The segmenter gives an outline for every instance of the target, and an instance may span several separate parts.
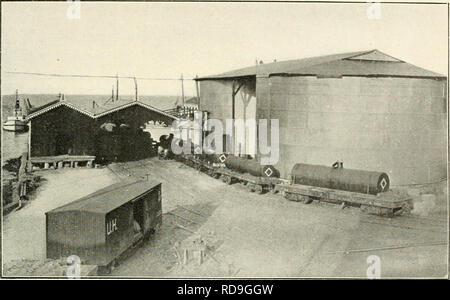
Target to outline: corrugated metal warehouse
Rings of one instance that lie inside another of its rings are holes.
[[[90,155],[100,157],[109,155],[110,151],[124,158],[140,158],[148,148],[144,144],[151,141],[141,129],[149,121],[163,122],[170,126],[173,121],[177,118],[140,101],[119,100],[101,105],[97,104],[93,101],[77,101],[71,102],[62,98],[32,110],[27,117],[29,124],[29,152],[30,158],[64,155]],[[110,131],[102,129],[108,126],[112,127]],[[120,140],[116,143],[112,143],[116,140]]]
[[[295,163],[330,165],[338,160],[343,160],[344,167],[387,172],[393,185],[431,182],[447,177],[447,81],[445,76],[412,65],[376,50],[357,52],[262,64],[217,75],[198,78],[200,86],[200,109],[209,112],[209,117],[219,119],[279,119],[280,158],[276,166],[284,178],[288,178],[290,171]],[[249,147],[248,137],[245,145],[235,144],[235,154]]]

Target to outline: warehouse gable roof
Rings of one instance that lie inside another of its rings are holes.
[[[148,192],[160,183],[157,182],[142,180],[136,181],[123,181],[113,184],[72,202],[49,211],[49,213],[55,213],[71,211],[82,211],[101,214],[106,214]]]
[[[404,62],[400,60],[385,54],[377,50],[373,50],[368,53],[361,54],[353,56],[344,59],[351,60],[364,60],[375,61],[394,62]]]
[[[407,63],[403,61],[388,55],[378,50],[372,50],[347,53],[284,61],[262,64],[235,70],[216,75],[201,77],[196,80],[221,79],[225,79],[245,77],[281,75],[316,76],[325,77],[329,76],[333,77],[352,76],[371,76],[375,77],[379,76],[390,77],[410,77],[445,78],[445,76]]]
[[[132,106],[137,105],[144,108],[165,116],[176,121],[177,117],[176,117],[160,110],[148,104],[138,101],[130,100],[132,101],[121,101],[109,102],[105,104],[101,105],[92,105],[92,101],[82,101],[75,103],[77,104],[62,100],[57,100],[44,105],[35,109],[27,116],[27,120],[30,120],[40,115],[59,107],[64,106],[68,107],[94,119]]]

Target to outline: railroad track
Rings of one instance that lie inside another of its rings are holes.
[[[423,216],[409,215],[401,215],[394,218],[386,218],[373,215],[360,215],[359,210],[357,214],[361,216],[361,223],[365,224],[369,224],[377,226],[389,226],[395,228],[400,228],[426,232],[445,233],[447,232],[447,220],[443,218],[436,218]],[[192,227],[196,225],[202,224],[202,220],[197,219],[200,217],[207,218],[210,214],[205,214],[180,205],[173,211],[166,213],[174,216],[178,220],[183,220],[184,224],[186,228]],[[144,169],[148,169],[149,165],[144,162],[137,161],[138,166],[127,168],[125,163],[117,163],[117,165],[124,174],[145,180],[146,176],[139,175],[132,171],[133,169],[141,167]]]
[[[426,232],[445,233],[448,231],[447,222],[440,220],[434,220],[430,218],[425,218],[417,216],[411,215],[401,215],[391,219],[387,218],[381,218],[376,216],[368,215],[361,218],[361,223],[400,228],[408,229]]]
[[[443,224],[441,223],[447,224],[449,220],[445,218],[433,217],[422,216],[412,215],[402,215],[403,218],[418,220],[428,221],[432,223],[436,223]]]
[[[209,213],[202,211],[198,211],[198,209],[194,209],[186,207],[181,205],[177,205],[175,209],[164,214],[166,215],[170,215],[174,217],[174,221],[176,226],[187,231],[194,233],[207,219],[210,215]]]
[[[147,178],[147,176],[139,175],[132,171],[132,170],[136,168],[136,167],[127,168],[124,163],[116,163],[116,166],[121,170],[119,171],[123,174],[119,174],[110,168],[109,169],[116,175],[120,177],[120,175],[132,176],[138,179],[143,179]],[[138,162],[139,164],[139,166],[144,167],[146,170],[148,167],[140,162]]]

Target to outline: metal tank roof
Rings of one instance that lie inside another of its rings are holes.
[[[339,77],[346,76],[385,77],[436,78],[446,78],[446,76],[418,67],[388,55],[378,50],[374,50],[354,52],[322,56],[293,60],[283,61],[256,65],[219,74],[197,78],[197,80],[224,79],[244,77],[280,75],[295,76]]]

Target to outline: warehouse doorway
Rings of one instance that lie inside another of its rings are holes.
[[[57,133],[55,140],[56,144],[55,151],[55,155],[61,155],[72,154],[73,150],[74,138],[74,136],[70,134],[59,132],[61,133]]]

